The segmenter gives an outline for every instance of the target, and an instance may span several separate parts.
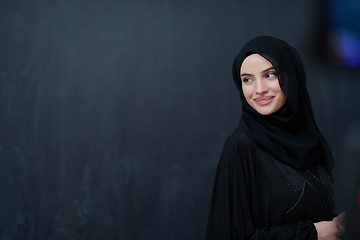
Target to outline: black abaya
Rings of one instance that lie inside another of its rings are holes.
[[[332,211],[334,207],[334,197],[331,179],[322,165],[317,165],[301,170],[294,169],[275,159],[267,152],[259,147],[242,133],[235,133],[227,139],[219,162],[214,185],[206,236],[206,240],[269,239],[292,239],[317,239],[317,233],[312,222],[330,220]]]

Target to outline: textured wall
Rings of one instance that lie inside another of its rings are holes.
[[[90,0],[86,1],[74,0],[55,1],[35,0],[1,0],[0,6],[0,239],[105,239],[158,239],[203,239],[205,230],[213,178],[219,155],[226,137],[235,129],[241,112],[238,93],[232,82],[231,67],[233,59],[246,41],[258,35],[271,35],[282,38],[298,49],[303,56],[308,74],[308,86],[318,124],[333,150],[338,161],[335,170],[337,192],[339,196],[338,209],[342,209],[344,201],[341,195],[342,177],[345,172],[346,160],[343,156],[349,126],[356,126],[360,113],[358,92],[360,88],[359,71],[342,69],[328,64],[319,56],[320,17],[321,9],[318,1],[261,1],[227,0],[221,1],[163,0],[143,1]]]

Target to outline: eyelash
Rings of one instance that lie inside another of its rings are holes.
[[[272,78],[270,77],[269,76],[271,73],[274,77],[277,76],[276,72],[269,72],[265,74],[265,77]]]
[[[245,83],[246,83],[250,81],[252,79],[249,78],[245,78],[241,81]]]
[[[277,76],[276,72],[268,72],[264,74],[264,78],[270,78],[275,77]],[[242,82],[247,83],[251,81],[253,79],[249,78],[244,78],[243,77]],[[269,75],[273,75],[274,76],[269,76]]]

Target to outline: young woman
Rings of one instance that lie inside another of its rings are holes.
[[[226,141],[219,162],[215,179],[206,235],[206,240],[267,239],[338,239],[343,236],[344,220],[343,214],[333,219],[332,212],[335,204],[332,180],[333,157],[328,145],[316,125],[306,87],[306,78],[303,63],[297,51],[282,40],[267,36],[262,36],[251,40],[242,49],[233,63],[233,77],[240,94],[243,114],[236,130]]]

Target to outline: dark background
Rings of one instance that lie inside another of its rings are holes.
[[[347,179],[354,170],[346,155],[347,150],[358,144],[360,105],[360,69],[347,69],[328,63],[321,52],[322,16],[323,8],[321,1],[307,0],[246,1],[242,0],[135,0],[131,1],[101,0],[65,0],[59,1],[37,0],[0,0],[0,239],[47,239],[111,239],[132,240],[153,239],[192,240],[204,238],[210,197],[215,170],[224,141],[234,130],[241,114],[239,95],[233,83],[231,72],[232,61],[244,43],[257,35],[270,35],[284,39],[297,49],[303,57],[308,77],[308,88],[318,125],[331,146],[337,162],[334,170],[337,201],[336,212],[342,211],[346,205],[346,190],[354,188]]]

